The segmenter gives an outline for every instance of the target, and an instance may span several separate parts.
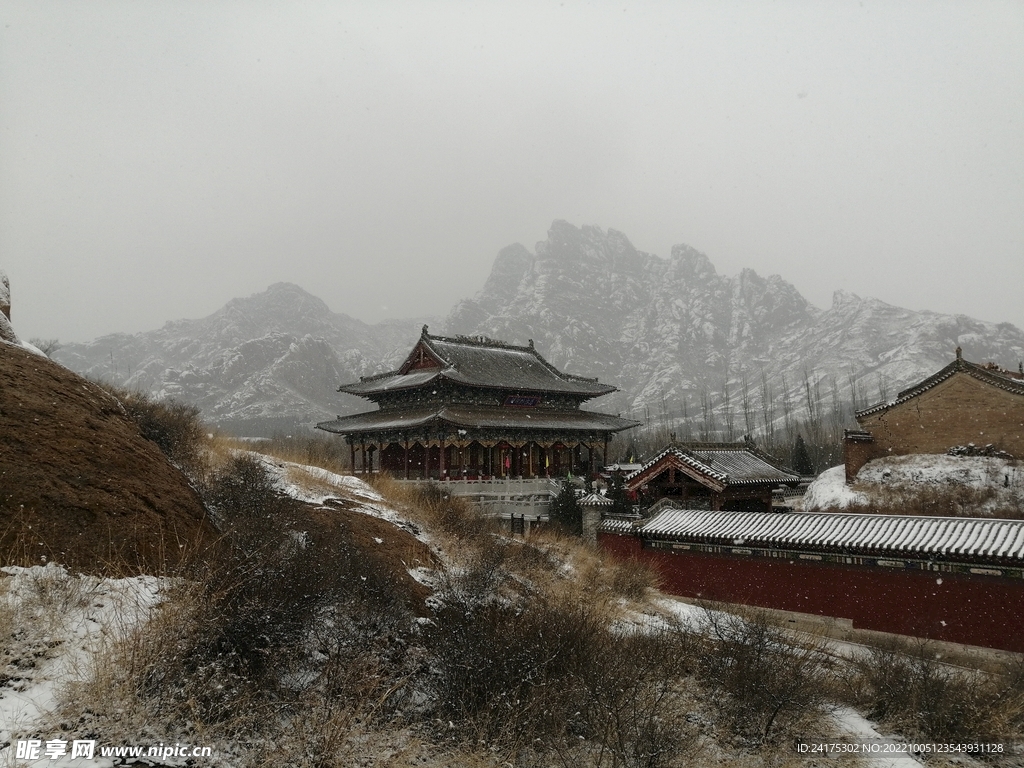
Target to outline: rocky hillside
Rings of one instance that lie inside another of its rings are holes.
[[[481,334],[523,344],[530,337],[553,364],[575,374],[599,377],[623,390],[596,402],[595,407],[671,424],[685,412],[692,424],[707,407],[720,437],[738,437],[747,431],[741,402],[746,381],[748,412],[762,424],[761,392],[768,392],[776,420],[783,419],[787,398],[794,416],[806,411],[805,373],[827,407],[834,387],[838,399],[864,407],[945,366],[959,344],[966,358],[1015,368],[1024,355],[1024,332],[1009,324],[986,323],[964,316],[911,311],[838,290],[829,309],[814,308],[785,279],[745,270],[733,277],[718,274],[708,257],[686,245],[675,246],[667,259],[636,250],[623,233],[556,221],[533,253],[518,243],[500,251],[487,281],[475,298],[459,302],[444,321],[400,320],[370,325],[332,311],[319,299],[290,284],[276,284],[260,295],[232,301],[206,319],[174,321],[151,333],[106,336],[91,343],[67,345],[55,356],[76,371],[199,405],[209,421],[245,434],[263,434],[366,407],[358,399],[336,394],[337,384],[393,368],[410,349],[424,321],[450,334]]]
[[[357,400],[336,394],[337,385],[388,369],[407,353],[424,320],[399,320],[370,325],[330,310],[323,301],[292,284],[277,283],[258,295],[233,300],[205,319],[171,321],[158,330],[133,335],[113,334],[86,344],[68,344],[54,355],[60,362],[88,376],[198,405],[209,422],[242,434],[270,434],[276,429],[292,430],[298,423],[320,421],[359,406]]]

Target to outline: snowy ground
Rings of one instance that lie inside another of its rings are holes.
[[[364,481],[353,476],[336,474],[323,468],[284,461],[258,453],[250,454],[260,460],[275,479],[280,490],[295,499],[319,506],[329,506],[332,499],[345,499],[355,503],[358,512],[380,518],[408,532],[428,545],[434,545],[430,536],[417,525],[406,519],[388,504],[383,497]]]
[[[47,727],[63,687],[88,675],[94,658],[145,619],[160,600],[161,579],[150,576],[116,579],[82,575],[72,576],[56,564],[29,568],[9,567],[0,569],[0,628],[3,632],[0,647],[0,766],[89,766],[93,768],[106,768],[115,764],[112,760],[75,758],[16,760],[16,740],[48,729],[43,738],[60,739],[60,731]]]
[[[823,471],[808,487],[806,493],[800,501],[800,510],[806,512],[813,512],[823,509],[838,508],[842,509],[854,505],[867,503],[867,498],[865,494],[853,491],[845,482],[845,466],[840,465]]]
[[[871,460],[861,469],[851,487],[845,484],[845,468],[841,465],[822,472],[811,484],[802,500],[801,511],[808,512],[867,504],[880,499],[932,490],[953,491],[960,489],[985,492],[987,498],[980,502],[975,514],[984,515],[1005,507],[1024,508],[1024,467],[1020,462],[994,457],[966,456],[951,456],[943,454],[915,454]]]

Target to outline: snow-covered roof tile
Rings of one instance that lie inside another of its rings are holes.
[[[802,514],[668,509],[642,524],[638,530],[643,537],[654,539],[663,538],[732,545],[741,540],[747,546],[779,546],[872,553],[970,559],[1009,559],[1024,562],[1024,520],[952,518],[836,513]]]

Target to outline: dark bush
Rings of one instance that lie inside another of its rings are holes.
[[[525,752],[556,754],[565,765],[580,764],[653,767],[668,765],[695,745],[696,733],[686,719],[688,709],[683,676],[689,667],[690,635],[678,630],[616,633],[609,628],[607,616],[583,604],[564,605],[541,599],[513,605],[498,602],[452,603],[441,608],[426,635],[432,661],[437,716],[441,722],[453,722],[458,738],[470,744],[482,741],[516,760]]]
[[[869,715],[903,731],[906,735],[934,741],[1003,741],[1019,738],[1024,728],[1024,675],[1019,664],[998,674],[989,674],[946,665],[936,654],[934,647],[926,642],[893,642],[875,649],[856,663],[857,677],[850,689],[858,691],[855,702],[869,709]]]
[[[138,427],[143,437],[154,442],[173,463],[195,479],[195,475],[200,472],[202,463],[202,450],[208,433],[200,417],[201,412],[198,407],[172,400],[163,401],[154,399],[151,395],[137,391],[125,390],[103,382],[98,382],[121,402],[127,415]]]
[[[569,534],[580,535],[583,529],[583,512],[576,495],[575,488],[569,480],[565,480],[558,495],[551,501],[549,515],[550,522]]]
[[[755,611],[739,616],[707,610],[705,616],[708,637],[696,668],[698,677],[706,687],[719,693],[718,704],[735,734],[760,744],[771,743],[794,734],[800,726],[819,717],[825,704],[827,675],[819,642],[801,640],[772,624],[765,612]]]

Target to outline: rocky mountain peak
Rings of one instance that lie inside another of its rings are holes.
[[[18,343],[18,339],[10,323],[11,305],[9,280],[4,272],[0,269],[0,340],[12,343]]]
[[[680,274],[699,280],[708,280],[717,276],[717,272],[714,266],[706,255],[690,246],[683,244],[672,246],[670,260],[676,264]],[[754,274],[753,270],[743,270]]]
[[[761,276],[748,268],[735,277],[719,274],[708,256],[687,245],[676,245],[666,259],[637,250],[622,232],[558,220],[532,252],[517,243],[499,251],[486,282],[476,297],[458,302],[445,320],[422,318],[382,322],[372,326],[330,310],[323,301],[291,283],[277,283],[261,293],[232,301],[205,319],[177,321],[149,334],[107,336],[88,345],[67,345],[56,356],[77,371],[195,403],[222,426],[242,420],[247,425],[318,420],[367,407],[360,399],[335,393],[339,384],[395,368],[415,341],[424,322],[446,334],[483,335],[519,344],[533,338],[539,351],[562,371],[596,377],[621,389],[593,404],[596,408],[646,418],[699,413],[704,403],[723,420],[742,390],[764,388],[778,398],[786,391],[792,403],[804,402],[806,381],[826,380],[821,390],[848,399],[854,377],[860,399],[914,383],[944,366],[958,344],[970,360],[994,360],[1011,366],[1024,356],[1024,333],[1010,324],[990,324],[964,317],[908,310],[838,290],[829,309],[817,309],[780,275]]]
[[[509,300],[514,296],[524,276],[529,269],[533,260],[533,256],[522,244],[516,243],[501,249],[497,255],[488,278],[479,296],[479,300],[483,303],[498,303]]]

